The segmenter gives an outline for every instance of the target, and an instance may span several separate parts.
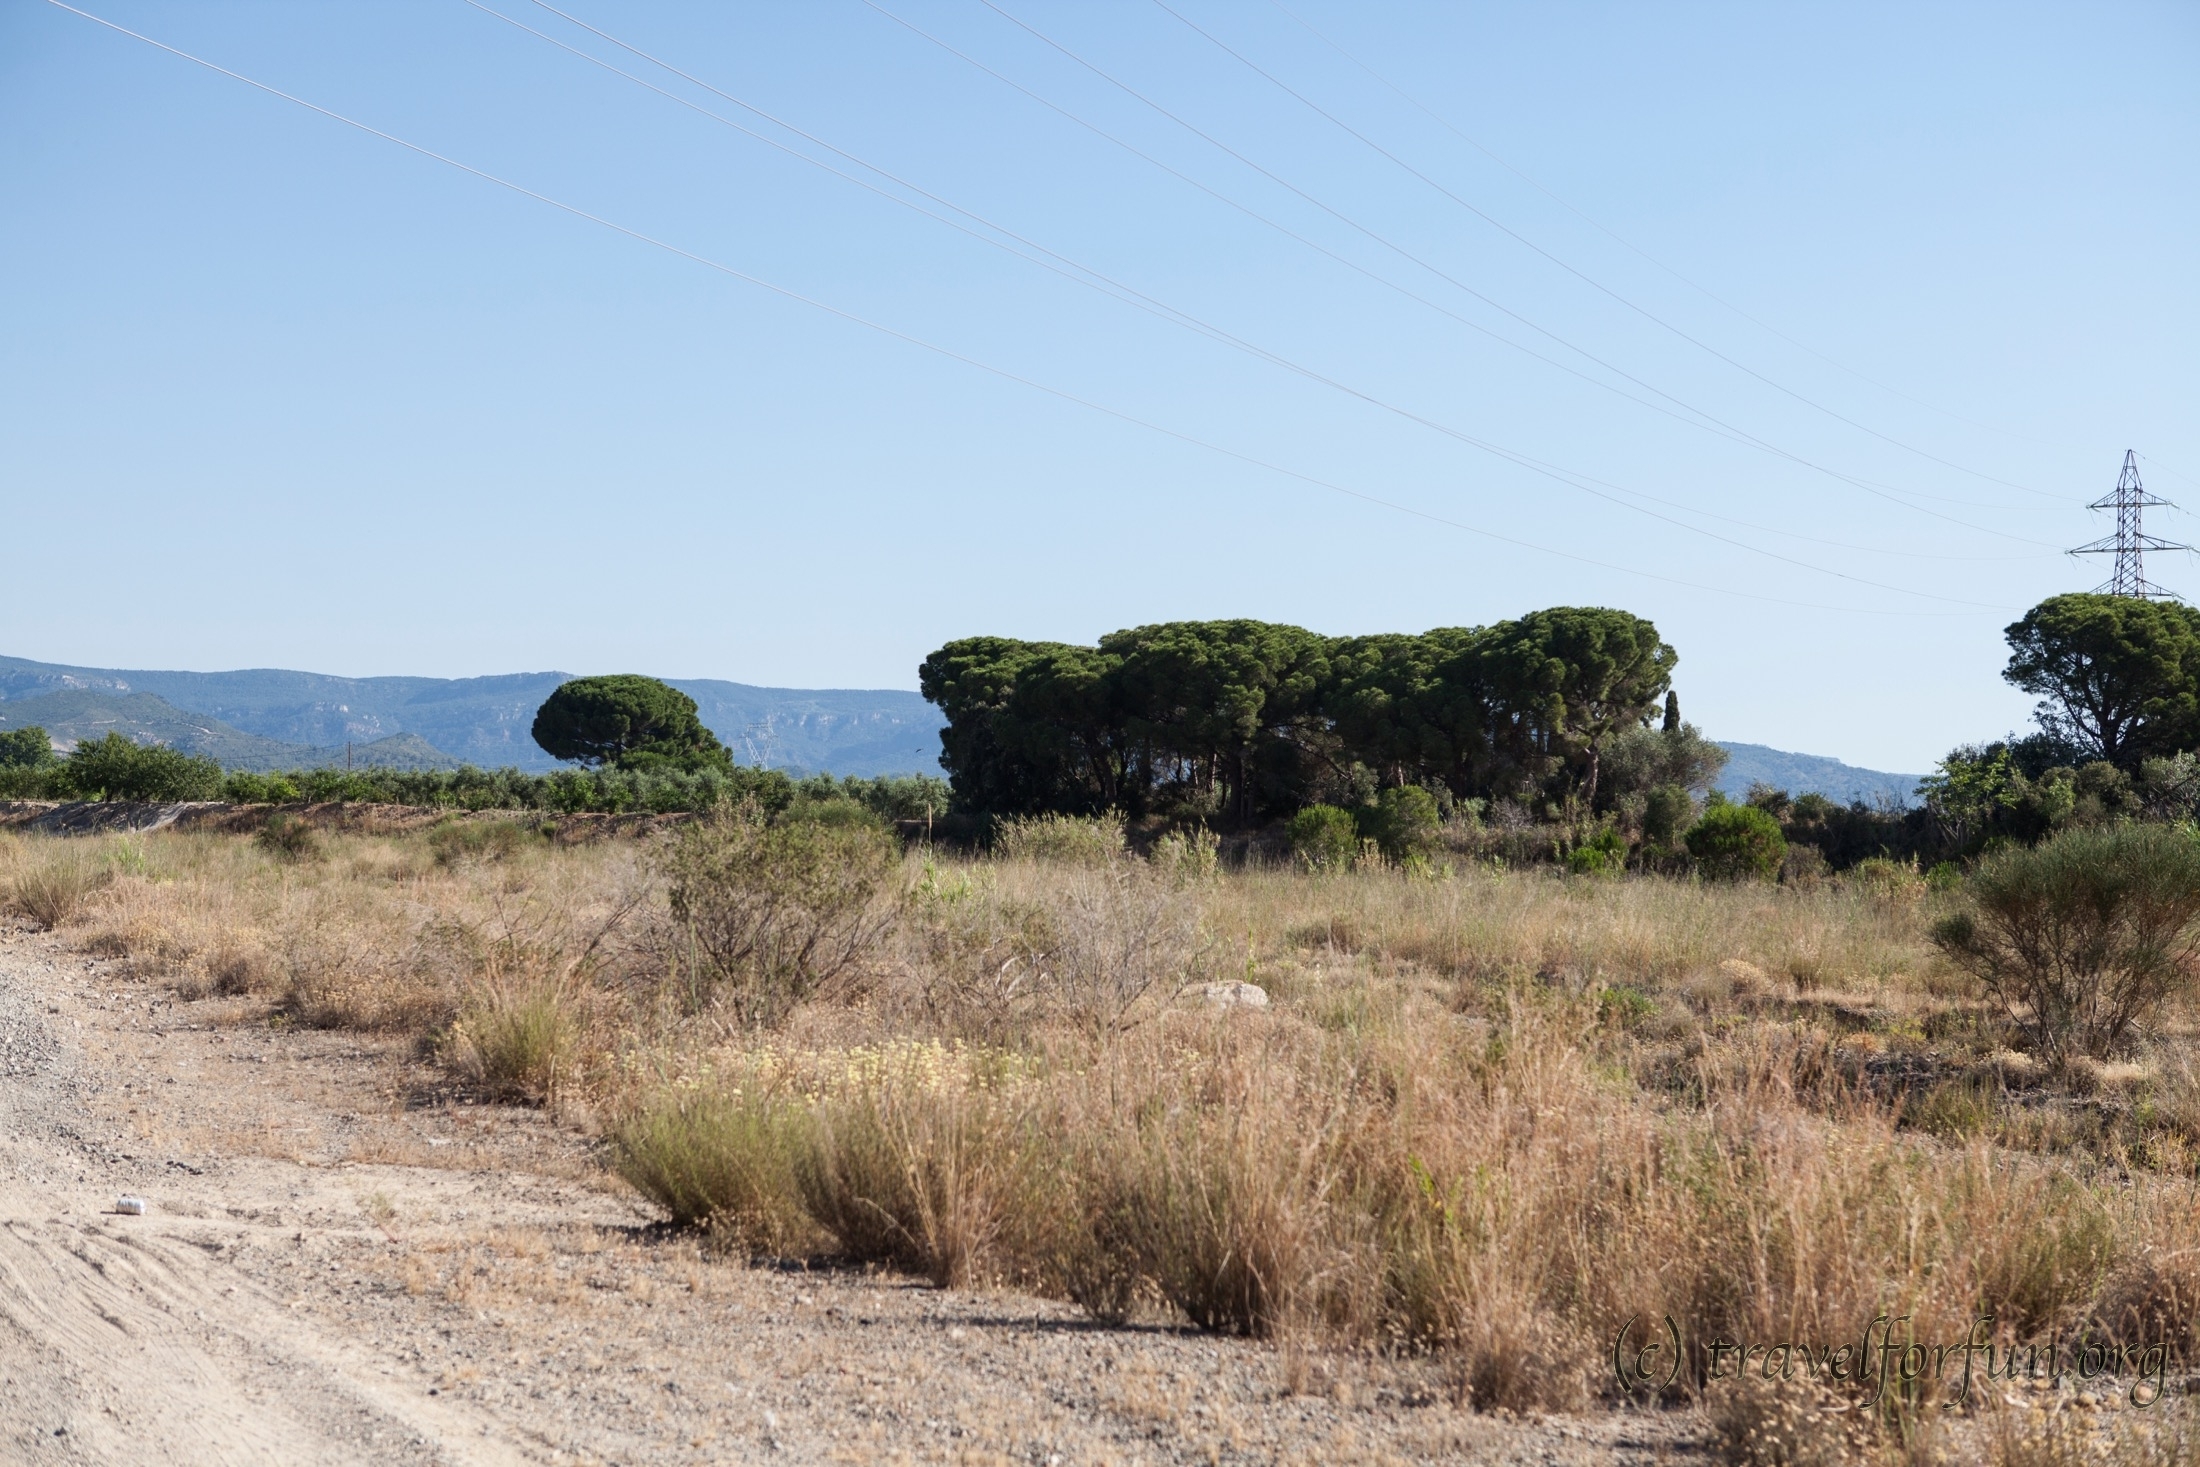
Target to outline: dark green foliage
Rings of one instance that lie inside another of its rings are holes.
[[[941,764],[950,773],[957,809],[979,816],[1049,811],[1090,814],[1105,807],[1122,771],[1122,741],[1103,686],[1111,666],[1095,650],[993,637],[974,637],[951,642],[926,658],[919,670],[920,690],[946,714]]]
[[[636,675],[614,675],[574,679],[561,685],[541,704],[531,729],[535,742],[555,758],[592,767],[613,764],[651,773],[692,773],[731,765],[730,755],[701,721],[695,700],[657,679]]]
[[[1415,854],[1426,854],[1435,844],[1440,821],[1438,802],[1428,789],[1411,785],[1383,789],[1374,806],[1359,813],[1360,833],[1376,842],[1386,857],[1399,861]]]
[[[16,729],[0,731],[0,768],[15,769],[36,768],[56,761],[47,730],[35,724]]]
[[[1675,656],[1649,622],[1602,608],[1558,608],[1486,629],[1448,627],[1423,634],[1328,639],[1295,627],[1244,620],[1162,623],[1109,634],[1092,649],[983,636],[951,642],[925,659],[919,686],[948,717],[941,744],[959,810],[974,814],[1099,813],[1218,819],[1241,827],[1318,802],[1358,802],[1360,786],[1426,786],[1452,798],[1581,799],[1601,808],[1606,763],[1625,765],[1624,794],[1635,797],[1657,783],[1706,784],[1723,757],[1684,724],[1662,733],[1646,728],[1662,706]]]
[[[255,836],[256,843],[281,859],[289,861],[303,861],[317,859],[321,853],[319,840],[311,825],[294,815],[284,812],[276,812]]]
[[[211,758],[187,755],[159,744],[141,745],[112,731],[102,739],[81,741],[66,759],[57,775],[68,793],[77,798],[171,802],[214,799],[220,796],[223,778],[219,764]]]
[[[2189,756],[2144,761],[2136,776],[2106,760],[2093,760],[2076,767],[2058,765],[2028,772],[2015,744],[2000,742],[1954,749],[1921,784],[1926,806],[1949,852],[1972,853],[1999,839],[2033,843],[2060,829],[2147,814],[2162,818],[2181,818],[2192,809],[2191,795],[2200,794],[2200,770]]]
[[[1565,863],[1569,872],[1576,875],[1617,875],[1625,869],[1630,847],[1625,837],[1615,826],[1605,825],[1597,830],[1591,837],[1577,844],[1566,853]]]
[[[1644,725],[1667,691],[1677,656],[1647,620],[1610,608],[1563,607],[1537,612],[1493,629],[1482,659],[1498,717],[1493,732],[1498,751],[1526,773],[1547,775],[1562,770],[1576,771],[1583,802],[1595,808],[1602,753],[1610,740],[1622,730]]]
[[[2034,848],[2008,847],[1982,863],[1969,882],[1971,907],[1939,923],[1934,938],[1953,960],[1979,978],[2042,1055],[2057,1063],[2079,1055],[2105,1057],[2127,1044],[2169,998],[2189,988],[2200,945],[2193,926],[2200,914],[2200,845],[2184,829],[2125,823],[2072,829]]]
[[[1682,723],[1669,728],[1627,727],[1612,736],[1605,748],[1595,807],[1597,813],[1619,813],[1634,821],[1647,820],[1646,804],[1651,791],[1668,786],[1687,792],[1709,791],[1727,762],[1727,751],[1703,736],[1694,725]]]
[[[240,803],[357,802],[475,810],[521,810],[563,813],[676,813],[708,810],[721,803],[752,802],[767,815],[776,815],[799,802],[813,807],[834,801],[851,805],[884,822],[917,822],[946,812],[949,796],[947,782],[931,776],[853,777],[814,776],[796,783],[781,771],[730,765],[723,769],[640,771],[612,766],[535,775],[513,769],[294,771],[283,774],[232,773],[222,784],[222,796]]]
[[[1688,789],[1676,784],[1663,784],[1650,789],[1645,797],[1642,827],[1645,840],[1663,849],[1674,849],[1695,817],[1694,801]]]
[[[1332,806],[1314,803],[1295,813],[1289,821],[1288,832],[1294,853],[1308,866],[1317,870],[1342,870],[1349,866],[1359,849],[1359,834],[1351,812]]]
[[[1715,880],[1772,879],[1778,875],[1787,848],[1779,822],[1756,806],[1720,803],[1709,806],[1685,836],[1686,846],[1705,876]]]
[[[2043,733],[2074,748],[2083,758],[2103,760],[2135,774],[2146,757],[2171,753],[2200,741],[2200,610],[2175,602],[2093,594],[2051,596],[2005,630],[2012,654],[2004,676],[2009,682],[2041,699],[2036,715]]]
[[[1817,848],[1831,870],[1846,870],[1870,858],[1939,860],[1948,850],[1928,809],[1868,805],[1858,800],[1844,806],[1816,792],[1794,798],[1782,826],[1788,841]]]
[[[1124,734],[1155,769],[1155,784],[1175,785],[1204,798],[1227,817],[1245,823],[1266,812],[1290,810],[1300,804],[1307,779],[1298,738],[1319,725],[1318,701],[1328,676],[1327,640],[1298,627],[1243,620],[1165,623],[1114,633],[1100,640],[1101,654],[1115,661],[1110,677]]]
[[[245,771],[232,771],[223,781],[222,798],[241,804],[279,804],[297,802],[302,798],[301,790],[293,778],[280,774],[267,774]]]

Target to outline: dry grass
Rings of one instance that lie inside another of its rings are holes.
[[[114,868],[95,853],[72,843],[14,840],[0,848],[0,871],[6,872],[0,887],[7,908],[51,930],[68,923],[90,896],[112,877]]]
[[[625,844],[567,848],[515,838],[457,852],[450,838],[334,836],[314,862],[288,861],[241,838],[160,835],[82,907],[81,940],[160,969],[186,990],[254,994],[308,1022],[441,1034],[444,1056],[475,1084],[535,1100],[574,1093],[611,1120],[615,1168],[671,1216],[752,1252],[831,1251],[953,1284],[995,1280],[1075,1300],[1103,1319],[1157,1312],[1223,1331],[1437,1356],[1460,1398],[1483,1407],[1571,1407],[1608,1393],[1608,1341],[1632,1315],[1685,1321],[1697,1383],[1713,1336],[1838,1343],[1879,1313],[1908,1313],[1918,1338],[1960,1339],[1981,1312],[2009,1339],[2081,1325],[2189,1354],[2200,1318],[2200,1196],[2191,1179],[2200,1133],[2200,1077],[2162,1052],[2075,1089],[2007,1053],[2011,1035],[1927,938],[1948,897],[1912,882],[1708,887],[1656,878],[1587,881],[1537,873],[1214,871],[1210,846],[1147,862],[1111,848],[977,860],[911,857],[897,926],[863,952],[858,975],[771,1028],[693,988],[648,853]],[[1221,978],[1263,985],[1268,1009],[1188,1007],[1186,989]],[[3,848],[11,876],[41,859],[22,842]]]

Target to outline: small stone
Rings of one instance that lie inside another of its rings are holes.
[[[1260,1008],[1269,1006],[1270,1000],[1267,991],[1254,983],[1239,981],[1227,981],[1196,985],[1188,992],[1207,1007],[1243,1007]]]

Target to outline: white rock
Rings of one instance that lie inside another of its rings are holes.
[[[1208,1007],[1227,1007],[1240,1006],[1257,1008],[1269,1006],[1270,1001],[1268,992],[1256,984],[1240,981],[1227,981],[1195,985],[1189,990],[1190,994]]]

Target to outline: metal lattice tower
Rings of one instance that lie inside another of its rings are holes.
[[[2182,599],[2146,580],[2143,573],[2144,551],[2189,551],[2193,547],[2164,541],[2142,533],[2141,510],[2148,506],[2174,507],[2171,502],[2149,494],[2142,485],[2134,451],[2128,449],[2115,490],[2088,506],[2096,510],[2114,510],[2117,519],[2115,534],[2070,550],[2070,554],[2114,554],[2113,571],[2110,580],[2097,588],[2095,593],[2149,599]]]

